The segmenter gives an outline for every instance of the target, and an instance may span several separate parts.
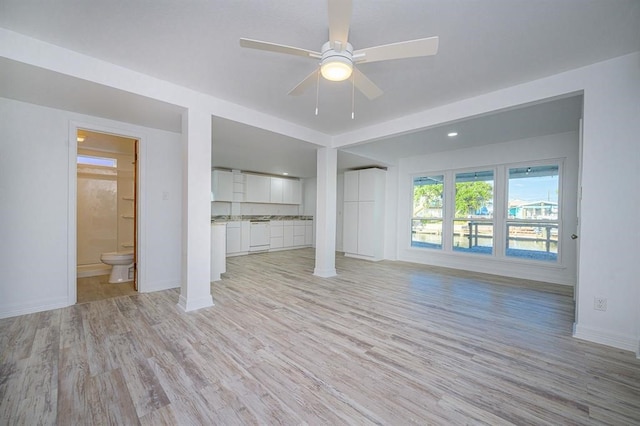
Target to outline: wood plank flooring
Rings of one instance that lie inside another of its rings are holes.
[[[108,283],[109,275],[99,275],[101,276],[96,276],[77,278],[77,303],[83,303],[126,295],[133,295],[138,293],[134,289],[133,282],[117,283]]]
[[[177,308],[178,290],[122,296],[56,310],[0,320],[0,425],[58,424],[187,425],[279,424],[292,425],[382,424],[397,425],[515,424],[519,425],[600,424],[625,425],[640,424],[640,362],[632,353],[572,339],[573,304],[570,288],[435,268],[399,262],[374,263],[337,256],[338,277],[323,279],[312,276],[315,258],[312,248],[229,258],[224,279],[211,285],[216,306],[185,314]]]

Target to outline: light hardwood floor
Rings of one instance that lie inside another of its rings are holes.
[[[216,306],[185,314],[176,307],[179,290],[117,297],[47,312],[0,320],[0,424],[120,424],[124,425],[201,424],[387,424],[392,425],[527,424],[640,424],[640,362],[632,353],[572,339],[573,304],[570,288],[454,271],[397,262],[372,263],[337,256],[338,277],[327,279],[313,277],[314,251],[307,249],[229,258],[224,279],[211,285]]]
[[[110,275],[99,275],[101,276],[96,276],[77,278],[77,303],[83,303],[121,296],[129,295],[133,295],[137,293],[134,289],[133,282],[117,283],[108,283]]]

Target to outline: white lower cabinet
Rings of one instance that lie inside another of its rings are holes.
[[[279,249],[283,248],[283,243],[284,229],[283,231],[284,226],[283,221],[270,221],[270,249]]]
[[[294,247],[306,245],[305,244],[306,221],[297,220],[294,221],[293,238],[293,243]]]
[[[241,221],[241,251],[244,253],[248,252],[250,247],[250,221]]]
[[[312,246],[313,244],[313,221],[309,220],[307,220],[305,224],[305,240],[304,244],[308,246]]]
[[[372,201],[359,202],[358,209],[358,234],[357,238],[358,244],[358,249],[357,253],[363,256],[369,256],[373,257],[379,254],[377,252],[378,240],[380,237],[379,233],[375,231],[377,226],[376,219],[376,202]]]
[[[348,201],[344,203],[343,216],[343,249],[345,253],[358,253],[358,208],[359,202]]]
[[[226,255],[231,256],[245,254],[249,251],[250,239],[250,221],[232,221],[227,223],[226,228]]]
[[[241,253],[241,222],[237,222],[228,222],[226,228],[226,255],[232,254]]]
[[[283,248],[293,247],[294,245],[294,221],[284,221],[283,225]]]

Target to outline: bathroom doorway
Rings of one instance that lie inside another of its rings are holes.
[[[77,159],[76,212],[77,281],[76,285],[77,303],[81,303],[137,293],[137,210],[138,143],[137,139],[83,129],[77,129]]]

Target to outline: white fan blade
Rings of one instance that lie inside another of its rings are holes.
[[[240,46],[242,47],[287,54],[315,58],[320,58],[322,53],[299,48],[262,41],[242,38],[240,40]]]
[[[438,42],[439,38],[437,36],[433,37],[407,41],[372,47],[354,51],[353,56],[355,62],[359,63],[364,62],[368,63],[370,62],[390,60],[435,55],[438,50]]]
[[[372,100],[382,95],[383,91],[378,87],[361,72],[357,68],[353,67],[353,83],[357,89],[365,95],[368,99]]]
[[[341,52],[347,45],[350,24],[352,12],[352,0],[328,0],[329,41],[331,42],[331,47]]]
[[[316,69],[311,73],[290,91],[289,90],[288,95],[296,96],[300,95],[310,86],[315,82],[317,82],[318,78],[319,69]]]

